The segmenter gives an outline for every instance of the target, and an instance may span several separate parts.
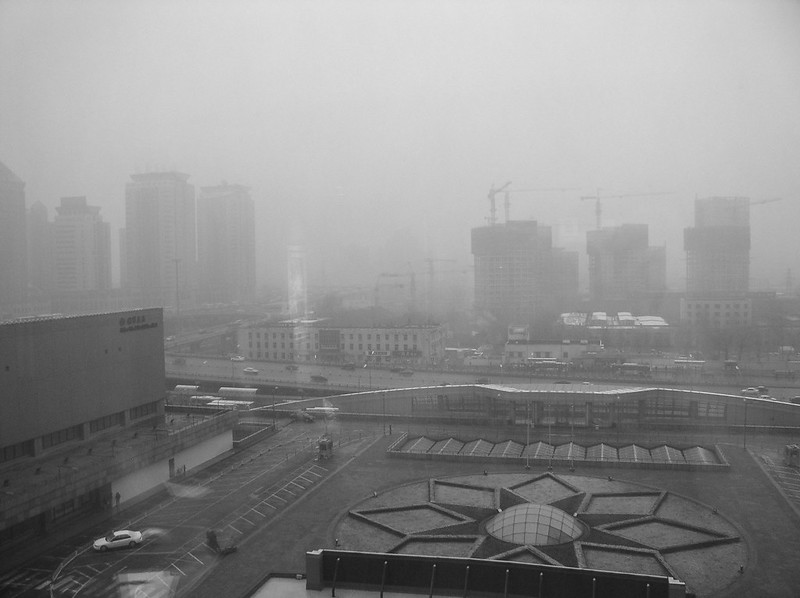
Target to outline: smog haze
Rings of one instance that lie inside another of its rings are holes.
[[[309,271],[329,285],[372,285],[375,275],[429,259],[450,260],[453,268],[470,267],[470,229],[485,225],[490,214],[488,191],[511,181],[513,189],[534,189],[510,195],[510,219],[534,219],[553,227],[557,245],[581,251],[581,278],[585,281],[586,231],[595,227],[595,204],[582,195],[627,195],[602,202],[602,224],[648,223],[651,245],[666,245],[669,287],[680,291],[684,284],[683,228],[692,226],[695,197],[748,196],[752,201],[779,198],[752,208],[751,288],[782,289],[800,260],[796,229],[800,214],[800,3],[780,0],[676,2],[632,1],[515,2],[397,1],[290,2],[138,0],[134,2],[2,1],[0,5],[0,159],[25,182],[27,206],[39,200],[52,211],[61,197],[85,195],[116,231],[125,226],[125,184],[135,172],[174,170],[188,174],[195,188],[228,182],[248,186],[256,206],[257,274],[260,285],[285,285],[285,245],[296,242],[308,247]],[[497,195],[497,219],[505,219],[502,195]]]

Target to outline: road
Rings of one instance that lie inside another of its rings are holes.
[[[521,386],[529,384],[552,384],[557,379],[499,373],[493,375],[465,372],[447,372],[428,370],[415,371],[410,377],[384,369],[372,368],[359,368],[348,370],[337,366],[309,364],[298,365],[296,370],[289,370],[286,363],[257,361],[231,361],[227,358],[193,357],[181,356],[185,363],[177,364],[173,355],[167,355],[166,360],[166,372],[168,378],[199,382],[216,382],[241,386],[253,385],[264,388],[297,387],[338,392],[353,392],[391,388],[434,386],[444,384],[474,384],[479,378],[487,380],[486,384]],[[591,372],[574,372],[567,378],[577,383],[585,380],[602,386],[682,388],[700,391],[739,395],[742,388],[751,384],[738,379],[711,384],[700,384],[701,380],[689,377],[679,382],[660,381],[655,379],[611,379],[593,380]],[[781,387],[771,386],[773,397],[785,400],[800,394],[800,381],[781,381]],[[328,382],[314,382],[310,376],[324,376]],[[257,370],[258,374],[248,374],[244,372],[245,367]]]

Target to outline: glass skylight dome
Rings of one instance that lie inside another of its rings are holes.
[[[486,531],[494,537],[507,542],[523,545],[553,545],[575,540],[583,534],[585,529],[582,523],[562,510],[550,506],[537,504],[521,504],[509,508],[492,518],[486,525]]]

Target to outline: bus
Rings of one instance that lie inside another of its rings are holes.
[[[186,385],[180,384],[176,385],[173,391],[175,394],[184,395],[189,395],[189,396],[197,394],[199,391],[199,385]]]
[[[226,399],[254,399],[259,389],[255,388],[226,387],[220,387],[218,393],[221,398]]]
[[[612,364],[612,369],[619,374],[645,377],[649,377],[651,372],[651,364],[646,364],[631,362],[625,362],[623,363]]]
[[[254,402],[248,401],[224,399],[215,399],[206,404],[209,407],[217,407],[222,409],[241,410],[249,410]]]

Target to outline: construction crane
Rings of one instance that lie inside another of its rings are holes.
[[[496,195],[502,192],[510,186],[511,182],[509,181],[504,185],[496,189],[493,182],[488,195],[490,202],[490,216],[488,221],[491,226],[495,225],[497,221],[496,214],[496,204],[495,199]]]
[[[750,206],[764,204],[779,201],[783,200],[781,199],[783,198],[776,197],[774,198],[769,198],[750,202]]]
[[[510,214],[510,195],[513,193],[536,192],[559,191],[561,192],[579,189],[577,188],[539,188],[517,189],[506,189],[503,191],[504,195],[504,206],[505,220],[507,223],[510,219],[509,212]]]
[[[668,195],[672,192],[663,192],[641,193],[631,194],[611,195],[601,196],[598,189],[597,194],[592,196],[581,196],[580,200],[595,200],[595,210],[596,228],[600,230],[602,222],[602,211],[601,200],[622,198],[652,196]]]

